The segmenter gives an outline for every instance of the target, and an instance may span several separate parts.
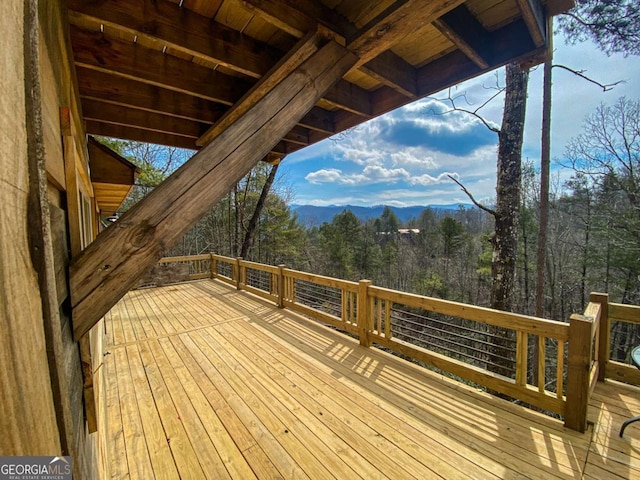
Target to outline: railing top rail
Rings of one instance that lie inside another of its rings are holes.
[[[613,321],[621,321],[631,323],[640,323],[640,306],[616,303],[609,303],[609,307],[608,314],[609,318]]]
[[[208,260],[211,258],[210,254],[203,254],[199,255],[183,256],[168,257],[164,257],[159,260],[158,263],[168,263],[183,262],[201,260]]]
[[[250,261],[241,260],[239,265],[243,266],[248,267],[252,269],[263,271],[271,273],[278,273],[278,267],[276,266],[268,265]]]
[[[285,268],[283,271],[284,275],[290,277],[306,281],[320,285],[343,289],[352,292],[357,292],[358,288],[358,283],[356,282],[338,279],[331,277],[323,276]]]
[[[496,326],[508,328],[563,341],[567,341],[569,337],[569,324],[525,315],[501,311],[488,308],[428,297],[397,291],[371,285],[369,289],[370,294],[389,301],[413,307],[421,308],[438,313],[467,319]]]
[[[236,259],[231,257],[227,257],[222,255],[214,254],[212,254],[212,258],[216,260],[225,262],[229,263],[233,263],[236,262]]]

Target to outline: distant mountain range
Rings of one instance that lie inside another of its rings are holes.
[[[318,226],[325,222],[331,222],[334,216],[346,210],[352,211],[360,220],[364,221],[380,217],[385,206],[383,205],[370,206],[336,205],[324,206],[302,205],[293,204],[291,207],[292,211],[296,212],[301,223],[309,227],[314,226]],[[457,210],[461,207],[468,208],[474,207],[469,204],[459,204],[419,206],[399,207],[390,207],[403,224],[413,218],[418,218],[423,210],[427,208],[441,212],[453,212]]]

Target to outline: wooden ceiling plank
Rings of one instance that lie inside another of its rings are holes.
[[[361,58],[357,66],[367,63],[384,51],[388,50],[410,33],[428,23],[432,22],[447,12],[461,4],[465,0],[442,0],[425,2],[424,0],[398,0],[389,7],[354,35],[348,39],[347,47]]]
[[[166,251],[176,241],[218,200],[259,161],[266,157],[273,145],[297,124],[304,114],[311,109],[327,90],[348,71],[357,60],[354,55],[334,42],[329,42],[272,90],[259,102],[210,143],[119,219],[114,226],[103,231],[72,263],[69,270],[74,336],[77,340],[83,337],[102,317]]]
[[[490,55],[488,49],[491,45],[490,35],[465,5],[460,5],[433,22],[433,25],[470,59],[481,68],[485,70],[489,66],[488,62]]]
[[[547,36],[547,24],[543,4],[538,0],[516,0],[527,28],[536,47],[540,47],[546,44]]]
[[[191,56],[219,64],[248,76],[259,78],[265,73],[281,54],[268,46],[206,17],[167,1],[147,0],[138,1],[124,0],[104,0],[100,2],[88,2],[84,0],[67,0],[70,23],[80,23],[87,20],[93,20],[117,29],[128,31],[132,35],[170,44],[173,48]]]
[[[358,29],[343,16],[316,0],[245,0],[244,4],[254,12],[290,34],[299,38],[308,32],[316,29],[318,24],[322,25],[335,34],[336,40],[341,41],[357,34]],[[378,61],[373,56],[366,62],[359,62],[362,71],[388,86],[395,89],[411,98],[415,98],[416,71],[410,64],[392,52],[385,52],[386,56]]]

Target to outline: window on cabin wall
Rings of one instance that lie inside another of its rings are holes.
[[[81,201],[80,200],[81,212],[81,233],[82,249],[86,248],[92,241],[94,237],[93,232],[92,211],[90,199],[86,197],[83,193],[80,193]]]

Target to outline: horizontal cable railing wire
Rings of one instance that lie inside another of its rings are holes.
[[[490,370],[499,369],[503,375],[515,378],[515,355],[516,351],[514,338],[508,338],[506,328],[503,337],[487,331],[486,325],[460,318],[447,316],[419,309],[413,309],[395,305],[391,310],[392,328],[392,336],[396,338],[416,345],[466,362],[476,366]],[[465,336],[458,332],[465,331]],[[497,339],[501,342],[491,341]]]
[[[262,270],[258,270],[250,268],[246,268],[246,276],[245,281],[247,285],[260,290],[270,293],[274,291],[272,284],[272,277],[271,273]]]

